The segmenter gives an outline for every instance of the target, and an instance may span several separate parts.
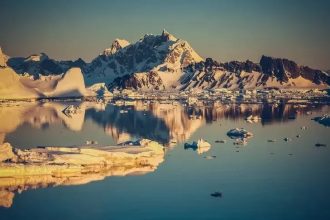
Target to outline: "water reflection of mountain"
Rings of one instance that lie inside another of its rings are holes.
[[[111,104],[90,102],[76,103],[25,103],[10,105],[4,105],[0,107],[0,142],[4,142],[5,134],[13,132],[19,127],[27,123],[33,127],[39,129],[46,129],[56,123],[63,123],[67,129],[79,132],[83,129],[85,120],[90,120],[99,125],[103,128],[105,133],[113,138],[117,144],[135,138],[147,138],[166,145],[177,142],[182,142],[186,140],[199,128],[204,124],[220,120],[241,120],[250,115],[259,116],[262,118],[261,123],[265,125],[278,122],[283,122],[294,119],[298,115],[321,111],[326,106],[282,104],[233,104],[229,105],[216,103],[204,106],[186,106],[179,103],[167,104],[157,102],[149,103],[139,101],[129,106],[118,106]],[[75,114],[68,116],[61,111],[69,104],[79,106],[80,110]]]
[[[280,103],[275,105],[270,103],[265,103],[263,104],[243,104],[221,105],[213,105],[204,107],[187,107],[186,111],[188,115],[195,115],[204,119],[206,123],[211,123],[218,120],[225,119],[233,119],[231,120],[244,119],[251,115],[258,116],[262,118],[261,123],[265,125],[282,121],[286,121],[291,120],[298,115],[305,114],[312,111],[320,111],[323,106],[301,105],[296,105]]]
[[[200,127],[205,123],[211,123],[218,120],[227,119],[235,120],[240,119],[244,119],[250,115],[259,116],[262,118],[261,123],[264,125],[291,120],[301,114],[305,114],[311,111],[320,111],[323,106],[289,105],[284,103],[275,105],[266,103],[262,104],[219,105],[213,104],[209,106],[184,106],[179,104],[175,105],[171,104],[163,104],[159,103],[143,104],[143,102],[138,102],[134,105],[129,107],[121,107],[110,105],[106,106],[105,111],[96,111],[92,109],[88,110],[86,114],[86,118],[91,118],[96,122],[104,127],[105,131],[113,137],[118,142],[134,137],[140,137],[152,139],[164,144],[169,144],[172,142],[182,142],[186,140]],[[127,113],[120,112],[127,110]]]
[[[99,124],[104,127],[106,133],[110,134],[118,143],[120,142],[129,141],[125,139],[130,139],[136,137],[143,137],[149,139],[156,140],[160,143],[168,143],[169,139],[169,129],[166,125],[163,120],[146,111],[137,111],[132,108],[128,107],[119,107],[112,105],[107,105],[104,111],[97,111],[94,109],[90,109],[86,111],[86,117],[91,119],[95,122]],[[121,113],[122,110],[127,110],[127,113]],[[128,138],[122,138],[122,135],[126,136]]]

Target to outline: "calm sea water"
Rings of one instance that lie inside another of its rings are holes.
[[[189,107],[178,104],[149,104],[137,103],[132,106],[120,107],[109,104],[97,104],[93,103],[81,104],[81,112],[77,115],[67,117],[61,111],[65,106],[73,103],[28,103],[0,107],[0,140],[11,143],[14,147],[23,148],[50,145],[61,145],[65,146],[82,144],[87,140],[97,140],[99,145],[112,145],[129,140],[141,138],[148,138],[159,142],[166,146],[165,160],[156,171],[145,174],[116,177],[112,177],[82,185],[39,188],[16,193],[10,208],[0,207],[0,219],[144,219],[296,219],[330,219],[330,129],[310,119],[330,112],[329,106],[305,106],[281,105],[276,107],[268,104],[258,105],[216,105],[196,107]],[[229,129],[237,127],[246,129],[254,134],[246,146],[233,145],[233,141],[225,134]],[[207,140],[212,146],[210,150],[200,155],[192,149],[184,150],[184,143],[198,140],[200,138]],[[262,122],[248,123],[244,118],[252,113],[262,117]],[[212,197],[210,194],[217,191],[223,193],[221,198]],[[316,143],[327,144],[327,147],[315,147]],[[208,155],[217,156],[212,160],[204,159]],[[215,143],[216,140],[226,140],[226,143]],[[283,141],[285,137],[292,138],[289,142]],[[276,139],[275,143],[268,142],[269,139]],[[301,126],[307,126],[307,130],[302,130]]]

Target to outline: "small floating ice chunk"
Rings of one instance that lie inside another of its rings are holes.
[[[198,155],[199,154],[201,154],[208,151],[211,147],[211,144],[206,141],[202,139],[199,139],[196,143],[195,140],[192,144],[186,143],[184,144],[184,148],[187,149],[192,148],[190,149],[197,150]]]
[[[211,144],[201,138],[202,139],[199,139],[197,143],[197,147],[211,147]]]
[[[87,140],[85,143],[88,145],[94,145],[98,144],[98,142],[94,140]]]
[[[293,139],[285,137],[283,140],[287,142],[291,141]]]
[[[242,128],[234,128],[236,129],[232,129],[227,132],[227,136],[228,136],[233,139],[240,138],[250,138],[254,135],[250,132],[249,132],[246,130]]]
[[[122,114],[127,113],[129,112],[126,110],[120,110],[121,115]]]

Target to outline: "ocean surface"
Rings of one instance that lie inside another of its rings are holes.
[[[0,108],[0,142],[8,142],[17,148],[25,149],[40,146],[69,146],[82,145],[91,140],[95,141],[97,147],[111,146],[128,141],[144,138],[154,140],[165,146],[166,151],[164,160],[156,170],[143,173],[139,172],[107,177],[102,180],[89,182],[85,184],[61,185],[54,187],[38,185],[21,189],[2,189],[6,193],[0,193],[0,220],[28,219],[108,219],[230,219],[279,219],[283,220],[302,219],[330,219],[330,128],[310,119],[330,112],[330,106],[325,105],[271,104],[236,104],[206,103],[196,106],[188,106],[178,102],[168,103],[154,102],[146,103],[139,101],[123,106],[117,106],[111,103],[77,102],[15,103],[2,104]],[[253,137],[249,138],[246,145],[234,145],[235,140],[226,135],[231,128],[243,128],[253,133]],[[201,152],[195,149],[184,147],[185,143],[191,143],[202,138],[211,144],[211,148]],[[78,113],[69,115],[62,112],[65,107],[71,104],[80,108]],[[250,121],[245,120],[250,115],[259,116],[262,120]],[[220,197],[210,196],[219,191]],[[317,143],[327,145],[317,147]]]

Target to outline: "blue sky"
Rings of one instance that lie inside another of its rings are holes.
[[[122,38],[135,42],[147,33],[160,34],[163,28],[178,37],[187,40],[202,57],[210,57],[223,62],[231,60],[244,60],[248,59],[258,62],[262,54],[292,59],[301,64],[323,69],[330,69],[330,1],[324,0],[315,1],[299,0],[159,0],[102,0],[98,1],[70,0],[59,0],[55,1],[39,0],[20,1],[16,0],[0,0],[0,45],[9,56],[27,56],[33,53],[45,52],[51,57],[58,59],[75,59],[80,57],[88,61],[97,56],[104,48],[109,47],[115,38]]]

